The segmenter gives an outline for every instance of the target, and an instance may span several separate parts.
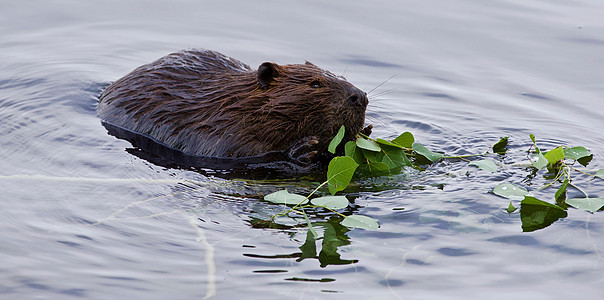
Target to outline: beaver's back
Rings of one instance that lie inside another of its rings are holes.
[[[112,84],[100,96],[98,114],[106,123],[146,136],[186,154],[216,157],[247,157],[260,155],[270,152],[292,151],[303,156],[299,149],[309,152],[326,151],[329,141],[341,126],[346,125],[347,139],[351,139],[362,128],[367,100],[366,94],[341,78],[312,64],[279,65],[269,62],[262,63],[256,71],[237,60],[213,51],[203,50],[187,50],[169,55],[156,61],[138,68]]]

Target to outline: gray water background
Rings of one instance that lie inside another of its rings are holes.
[[[482,152],[502,136],[511,136],[506,163],[521,163],[530,144],[528,133],[536,134],[540,146],[547,150],[559,145],[585,146],[595,155],[588,170],[604,169],[604,83],[604,5],[598,1],[302,1],[58,1],[0,1],[0,264],[0,298],[5,299],[212,299],[469,299],[554,299],[571,298],[598,299],[604,290],[603,216],[569,208],[569,216],[542,230],[522,234],[518,213],[508,215],[504,210],[509,201],[489,193],[499,182],[522,183],[542,199],[552,202],[553,191],[537,191],[547,180],[525,168],[507,168],[494,175],[456,161],[439,162],[423,173],[356,183],[355,213],[374,217],[382,226],[376,231],[354,229],[345,233],[351,243],[337,248],[342,258],[359,260],[356,264],[320,266],[318,260],[287,258],[287,254],[298,253],[306,235],[306,230],[254,229],[249,222],[253,216],[275,212],[275,206],[255,199],[257,195],[279,189],[273,184],[255,184],[204,176],[194,172],[158,167],[124,151],[131,144],[108,135],[95,114],[97,97],[105,86],[138,66],[180,49],[195,47],[214,49],[254,66],[266,61],[300,64],[307,60],[344,77],[371,94],[367,121],[375,126],[374,137],[390,138],[409,130],[427,147],[454,155]],[[603,181],[575,174],[575,182],[593,197],[604,197]],[[568,196],[583,196],[572,189]]]

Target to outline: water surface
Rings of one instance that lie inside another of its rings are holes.
[[[559,145],[585,146],[595,155],[587,170],[604,169],[604,87],[601,79],[604,66],[604,5],[596,1],[376,1],[364,3],[308,1],[304,3],[228,1],[209,3],[197,1],[51,1],[4,1],[0,6],[0,121],[1,194],[0,299],[200,299],[272,298],[295,299],[545,299],[574,297],[597,298],[603,290],[602,215],[569,208],[567,217],[542,230],[523,234],[518,213],[505,213],[509,201],[489,193],[500,181],[526,185],[536,196],[553,203],[553,190],[536,190],[549,180],[520,166],[491,174],[457,161],[438,162],[423,172],[410,172],[404,176],[357,181],[348,196],[354,203],[347,212],[375,217],[382,226],[376,231],[343,228],[324,221],[318,230],[326,239],[316,241],[317,258],[300,259],[306,239],[306,228],[259,228],[254,222],[281,209],[257,198],[280,188],[278,184],[228,180],[184,170],[159,167],[125,151],[132,146],[107,134],[96,115],[96,100],[104,87],[138,66],[183,48],[200,47],[216,50],[254,66],[268,60],[283,64],[309,61],[344,77],[361,89],[372,91],[367,120],[375,126],[374,136],[388,138],[409,130],[427,147],[454,155],[483,152],[502,136],[511,136],[508,154],[499,160],[510,164],[523,162],[533,132],[542,148],[549,149]],[[576,173],[573,181],[594,197],[604,197],[604,182]],[[304,192],[313,187],[306,183],[283,183]],[[337,218],[330,214],[312,216],[317,222]],[[582,197],[581,193],[571,188],[568,197]]]

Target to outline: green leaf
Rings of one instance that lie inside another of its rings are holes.
[[[342,156],[340,157],[336,157],[331,160],[328,166],[327,178],[329,191],[333,195],[337,192],[345,189],[348,185],[353,176],[356,169],[359,165],[355,162],[353,158],[346,156]]]
[[[333,154],[335,154],[336,149],[342,140],[345,134],[345,127],[346,126],[342,125],[339,130],[335,137],[332,139],[328,147],[328,151]]]
[[[510,213],[514,213],[512,212],[516,211],[517,208],[513,206],[512,201],[510,201],[509,206],[507,208],[507,212]]]
[[[500,184],[494,188],[493,193],[500,196],[511,199],[515,200],[519,200],[523,199],[525,195],[529,193],[524,187],[517,185],[509,183],[502,183]]]
[[[377,163],[382,161],[384,156],[384,152],[380,151],[381,152],[376,152],[363,149],[362,148],[363,154],[366,160],[373,163]]]
[[[533,134],[529,134],[529,136],[534,146],[537,153],[541,153],[540,149],[537,147],[536,142],[535,136]]]
[[[566,190],[569,183],[569,180],[567,179],[566,178],[558,190],[556,191],[554,199],[557,201],[561,201],[558,199],[564,200],[566,195]]]
[[[412,149],[417,153],[425,157],[432,162],[436,161],[444,156],[443,154],[433,152],[429,150],[422,145],[418,143],[413,143],[412,145]]]
[[[567,216],[567,212],[557,206],[526,195],[521,204],[520,213],[523,231],[528,232],[544,228],[561,218],[565,218]]]
[[[507,136],[505,137],[501,137],[499,141],[492,146],[493,151],[494,153],[503,154],[507,151],[508,139],[510,138]]]
[[[592,213],[593,213],[601,209],[604,205],[604,198],[574,198],[570,199],[567,199],[566,202],[567,204],[572,206],[576,208],[586,210]]]
[[[390,173],[390,169],[386,164],[381,162],[377,162],[375,163],[370,161],[366,164],[364,164],[359,167],[359,171],[363,176],[370,177],[375,177],[389,175]]]
[[[577,146],[579,147],[564,148],[564,153],[565,157],[573,159],[578,160],[584,157],[590,156],[591,154],[587,149],[581,146]]]
[[[312,199],[311,202],[313,205],[320,206],[335,210],[345,208],[347,207],[349,203],[348,199],[344,196],[322,196],[324,197],[320,197]]]
[[[410,161],[407,158],[402,149],[386,146],[382,148],[384,155],[381,162],[385,163],[389,169],[393,169],[411,165]]]
[[[406,148],[411,148],[413,143],[414,143],[414,135],[409,132],[404,132],[392,141],[392,142],[402,146]]]
[[[374,219],[366,216],[358,215],[351,215],[346,217],[342,220],[341,225],[348,227],[367,229],[374,229],[374,230],[379,228],[379,226],[378,222]]]
[[[358,148],[355,141],[348,141],[345,145],[345,155],[350,157],[354,159],[357,164],[362,164],[365,162],[363,152],[361,148]]]
[[[264,200],[274,203],[279,204],[295,205],[302,204],[306,204],[308,201],[307,197],[295,194],[291,194],[286,190],[282,190],[266,195],[264,198]]]
[[[375,142],[371,140],[369,140],[359,137],[356,143],[358,147],[371,151],[377,152],[381,151],[381,149],[379,145]]]
[[[565,157],[565,152],[563,148],[562,147],[558,147],[556,148],[551,150],[547,152],[544,156],[547,160],[550,165],[553,165],[557,163]]]
[[[538,154],[534,156],[530,159],[533,166],[538,169],[542,169],[547,166],[548,162],[548,161],[545,157],[540,151]]]
[[[300,210],[300,211],[303,215],[304,219],[306,220],[307,224],[309,230],[316,239],[319,235],[318,234],[312,225],[312,224],[306,213],[305,214],[304,210]]]
[[[379,138],[376,140],[378,144],[386,145],[388,146],[395,147],[401,149],[403,149],[403,146],[397,144],[383,139]]]
[[[597,177],[604,179],[604,169],[599,169],[596,174]]]
[[[492,159],[481,159],[483,160],[474,161],[470,162],[470,165],[474,165],[483,170],[491,172],[497,172],[498,168],[498,167]]]

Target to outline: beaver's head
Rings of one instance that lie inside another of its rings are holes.
[[[257,73],[258,88],[269,99],[263,106],[264,113],[281,119],[292,126],[284,132],[287,140],[299,139],[310,136],[316,136],[319,141],[321,148],[325,148],[341,126],[345,125],[346,131],[345,140],[352,140],[363,127],[368,99],[366,93],[362,91],[341,77],[320,68],[311,63],[288,65],[278,65],[274,63],[266,62],[259,66]]]

